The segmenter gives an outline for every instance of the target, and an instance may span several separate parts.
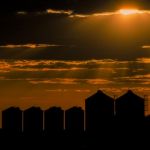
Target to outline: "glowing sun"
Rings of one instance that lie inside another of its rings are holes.
[[[139,14],[140,12],[140,10],[136,9],[120,9],[119,12],[120,14],[125,15],[130,15]]]

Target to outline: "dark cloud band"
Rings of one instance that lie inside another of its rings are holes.
[[[77,13],[89,13],[99,11],[106,11],[115,10],[122,6],[126,5],[131,6],[136,6],[141,8],[142,9],[148,9],[150,8],[149,3],[150,5],[150,1],[148,0],[107,0],[11,0],[13,1],[7,0],[1,0],[0,5],[0,10],[3,11],[8,12],[27,11],[42,11],[46,10],[50,8],[52,9],[71,10],[75,11]]]

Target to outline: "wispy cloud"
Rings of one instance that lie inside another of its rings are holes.
[[[90,16],[91,15],[78,14],[72,14],[68,16],[71,18],[86,18]]]
[[[48,14],[52,14],[56,15],[54,14],[58,15],[56,14],[61,15],[66,15],[71,18],[85,18],[95,16],[93,17],[100,16],[109,16],[119,14],[118,12],[101,12],[88,14],[76,13],[72,10],[63,10],[49,9],[45,10],[47,11],[35,12],[31,12],[21,11],[17,12],[18,15],[22,15],[33,14],[41,15]]]
[[[6,48],[10,49],[17,48],[32,48],[30,49],[43,48],[54,47],[58,47],[63,45],[49,44],[8,44],[6,45],[1,45],[0,48]]]
[[[68,92],[70,90],[66,89],[50,89],[46,90],[46,92]]]
[[[113,82],[107,79],[89,79],[85,81],[90,84],[95,85],[108,84],[113,83]]]
[[[129,14],[125,11],[127,10],[120,9],[122,10],[119,10],[111,12],[104,12],[89,14],[73,14],[68,17],[75,18],[82,18],[93,17],[106,16],[121,15],[127,15]],[[150,11],[148,10],[130,10],[131,15],[140,14],[150,14]]]
[[[27,15],[29,13],[25,11],[20,11],[16,13],[19,15]]]
[[[78,93],[88,93],[92,91],[89,89],[75,89],[74,91]]]
[[[141,47],[144,49],[150,49],[150,45],[145,45]]]
[[[58,84],[71,85],[69,84],[73,85],[71,84],[77,84],[77,79],[73,79],[63,78],[56,78],[56,79],[42,80],[36,80],[30,81],[30,83],[35,84]]]
[[[47,9],[46,12],[48,14],[64,14],[69,15],[73,14],[73,11],[71,10],[57,10],[51,9]]]
[[[138,75],[126,76],[117,78],[116,82],[117,81],[121,83],[122,82],[123,83],[127,83],[125,84],[129,83],[129,85],[133,85],[132,84],[136,85],[135,88],[138,84],[138,86],[144,85],[142,86],[148,86],[150,83],[149,79],[150,81],[150,73],[148,74],[144,74],[140,75],[136,74]]]
[[[86,14],[72,14],[68,17],[73,18],[85,18],[92,17],[105,16],[110,16],[118,14],[118,12],[102,12],[100,13]]]
[[[68,85],[81,84],[81,83],[93,85],[102,85],[111,83],[113,82],[106,79],[84,79],[68,78],[54,78],[56,79],[42,80],[37,80],[29,81],[30,83],[35,84],[59,84]]]
[[[63,10],[48,8],[50,9],[48,9],[44,11],[32,12],[32,14],[41,15],[48,14],[61,15],[65,15],[71,18],[84,18],[93,17],[106,16],[121,15],[125,14],[126,12],[126,10],[124,9],[113,11],[107,12],[103,11],[105,12],[88,13],[88,14],[81,13],[77,13],[72,10]],[[150,14],[150,11],[148,10],[130,10],[130,13],[133,14]],[[21,11],[17,12],[18,15],[24,15],[31,14],[31,12]]]
[[[144,14],[150,14],[150,10],[142,10],[140,11]]]
[[[95,70],[103,72],[104,71],[110,73],[114,73],[114,68],[117,70],[124,70],[124,67],[120,68],[120,67],[118,63],[120,62],[113,60],[96,60],[78,61],[70,61],[52,60],[17,60],[13,61],[9,60],[1,60],[0,63],[0,72],[9,72],[13,71],[20,72],[58,72],[75,72],[73,73],[80,71],[89,71],[87,70],[95,71]]]
[[[139,63],[150,64],[150,58],[138,58],[137,61]]]
[[[33,14],[38,15],[51,14],[58,14],[62,15],[60,14],[68,15],[72,15],[74,12],[71,10],[62,10],[52,9],[50,8],[44,11],[37,11],[33,12],[23,11],[19,11],[15,13],[18,15],[26,15]]]
[[[132,61],[105,60],[95,60],[79,61],[45,60],[0,60],[0,80],[15,81],[24,81],[35,85],[40,84],[47,84],[68,85],[96,85],[94,86],[109,85],[126,84],[128,83],[133,85],[144,84],[148,85],[148,80],[150,80],[150,66],[149,68],[150,62],[150,58],[139,58],[138,60]]]
[[[68,89],[51,89],[49,90],[49,89],[45,91],[47,92],[70,92],[83,93],[88,93],[92,91],[89,89],[70,89],[72,90]]]

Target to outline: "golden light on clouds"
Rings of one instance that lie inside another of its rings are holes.
[[[143,12],[137,9],[120,9],[119,12],[120,14],[125,15],[130,15],[139,14],[143,13]]]
[[[19,11],[15,14],[20,15],[27,15],[31,14],[42,15],[48,15],[46,14],[53,15],[64,15],[70,18],[87,18],[105,16],[121,15],[126,16],[132,15],[143,14],[150,14],[150,10],[142,10],[135,8],[127,7],[123,7],[125,8],[122,8],[118,10],[102,12],[103,11],[92,13],[87,14],[83,13],[77,13],[72,10],[62,10],[52,9],[50,8],[45,11],[30,12],[24,11]]]
[[[71,10],[56,10],[52,9],[48,9],[45,11],[49,14],[65,14],[70,15],[74,12]]]
[[[150,49],[150,45],[145,45],[141,47],[144,49]]]
[[[120,15],[127,16],[133,15],[146,14],[150,14],[150,11],[148,10],[143,10],[132,8],[128,9],[130,8],[123,8],[115,11],[109,12],[103,12],[88,14],[79,14],[73,13],[71,14],[67,13],[70,18],[86,18],[93,17],[108,16]]]
[[[55,47],[59,47],[63,45],[49,44],[38,44],[30,43],[28,44],[23,44],[15,45],[15,44],[1,45],[0,48],[7,48],[11,49],[18,48],[28,48],[33,49],[38,48],[42,48]]]

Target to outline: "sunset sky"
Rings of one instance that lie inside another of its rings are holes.
[[[114,97],[119,96],[127,90],[131,89],[141,96],[150,96],[150,0],[1,0],[0,3],[0,111],[10,106],[18,106],[25,109],[33,105],[40,106],[45,109],[53,105],[60,106],[65,109],[75,105],[80,106],[84,106],[84,100],[99,89],[103,90],[107,93]]]

